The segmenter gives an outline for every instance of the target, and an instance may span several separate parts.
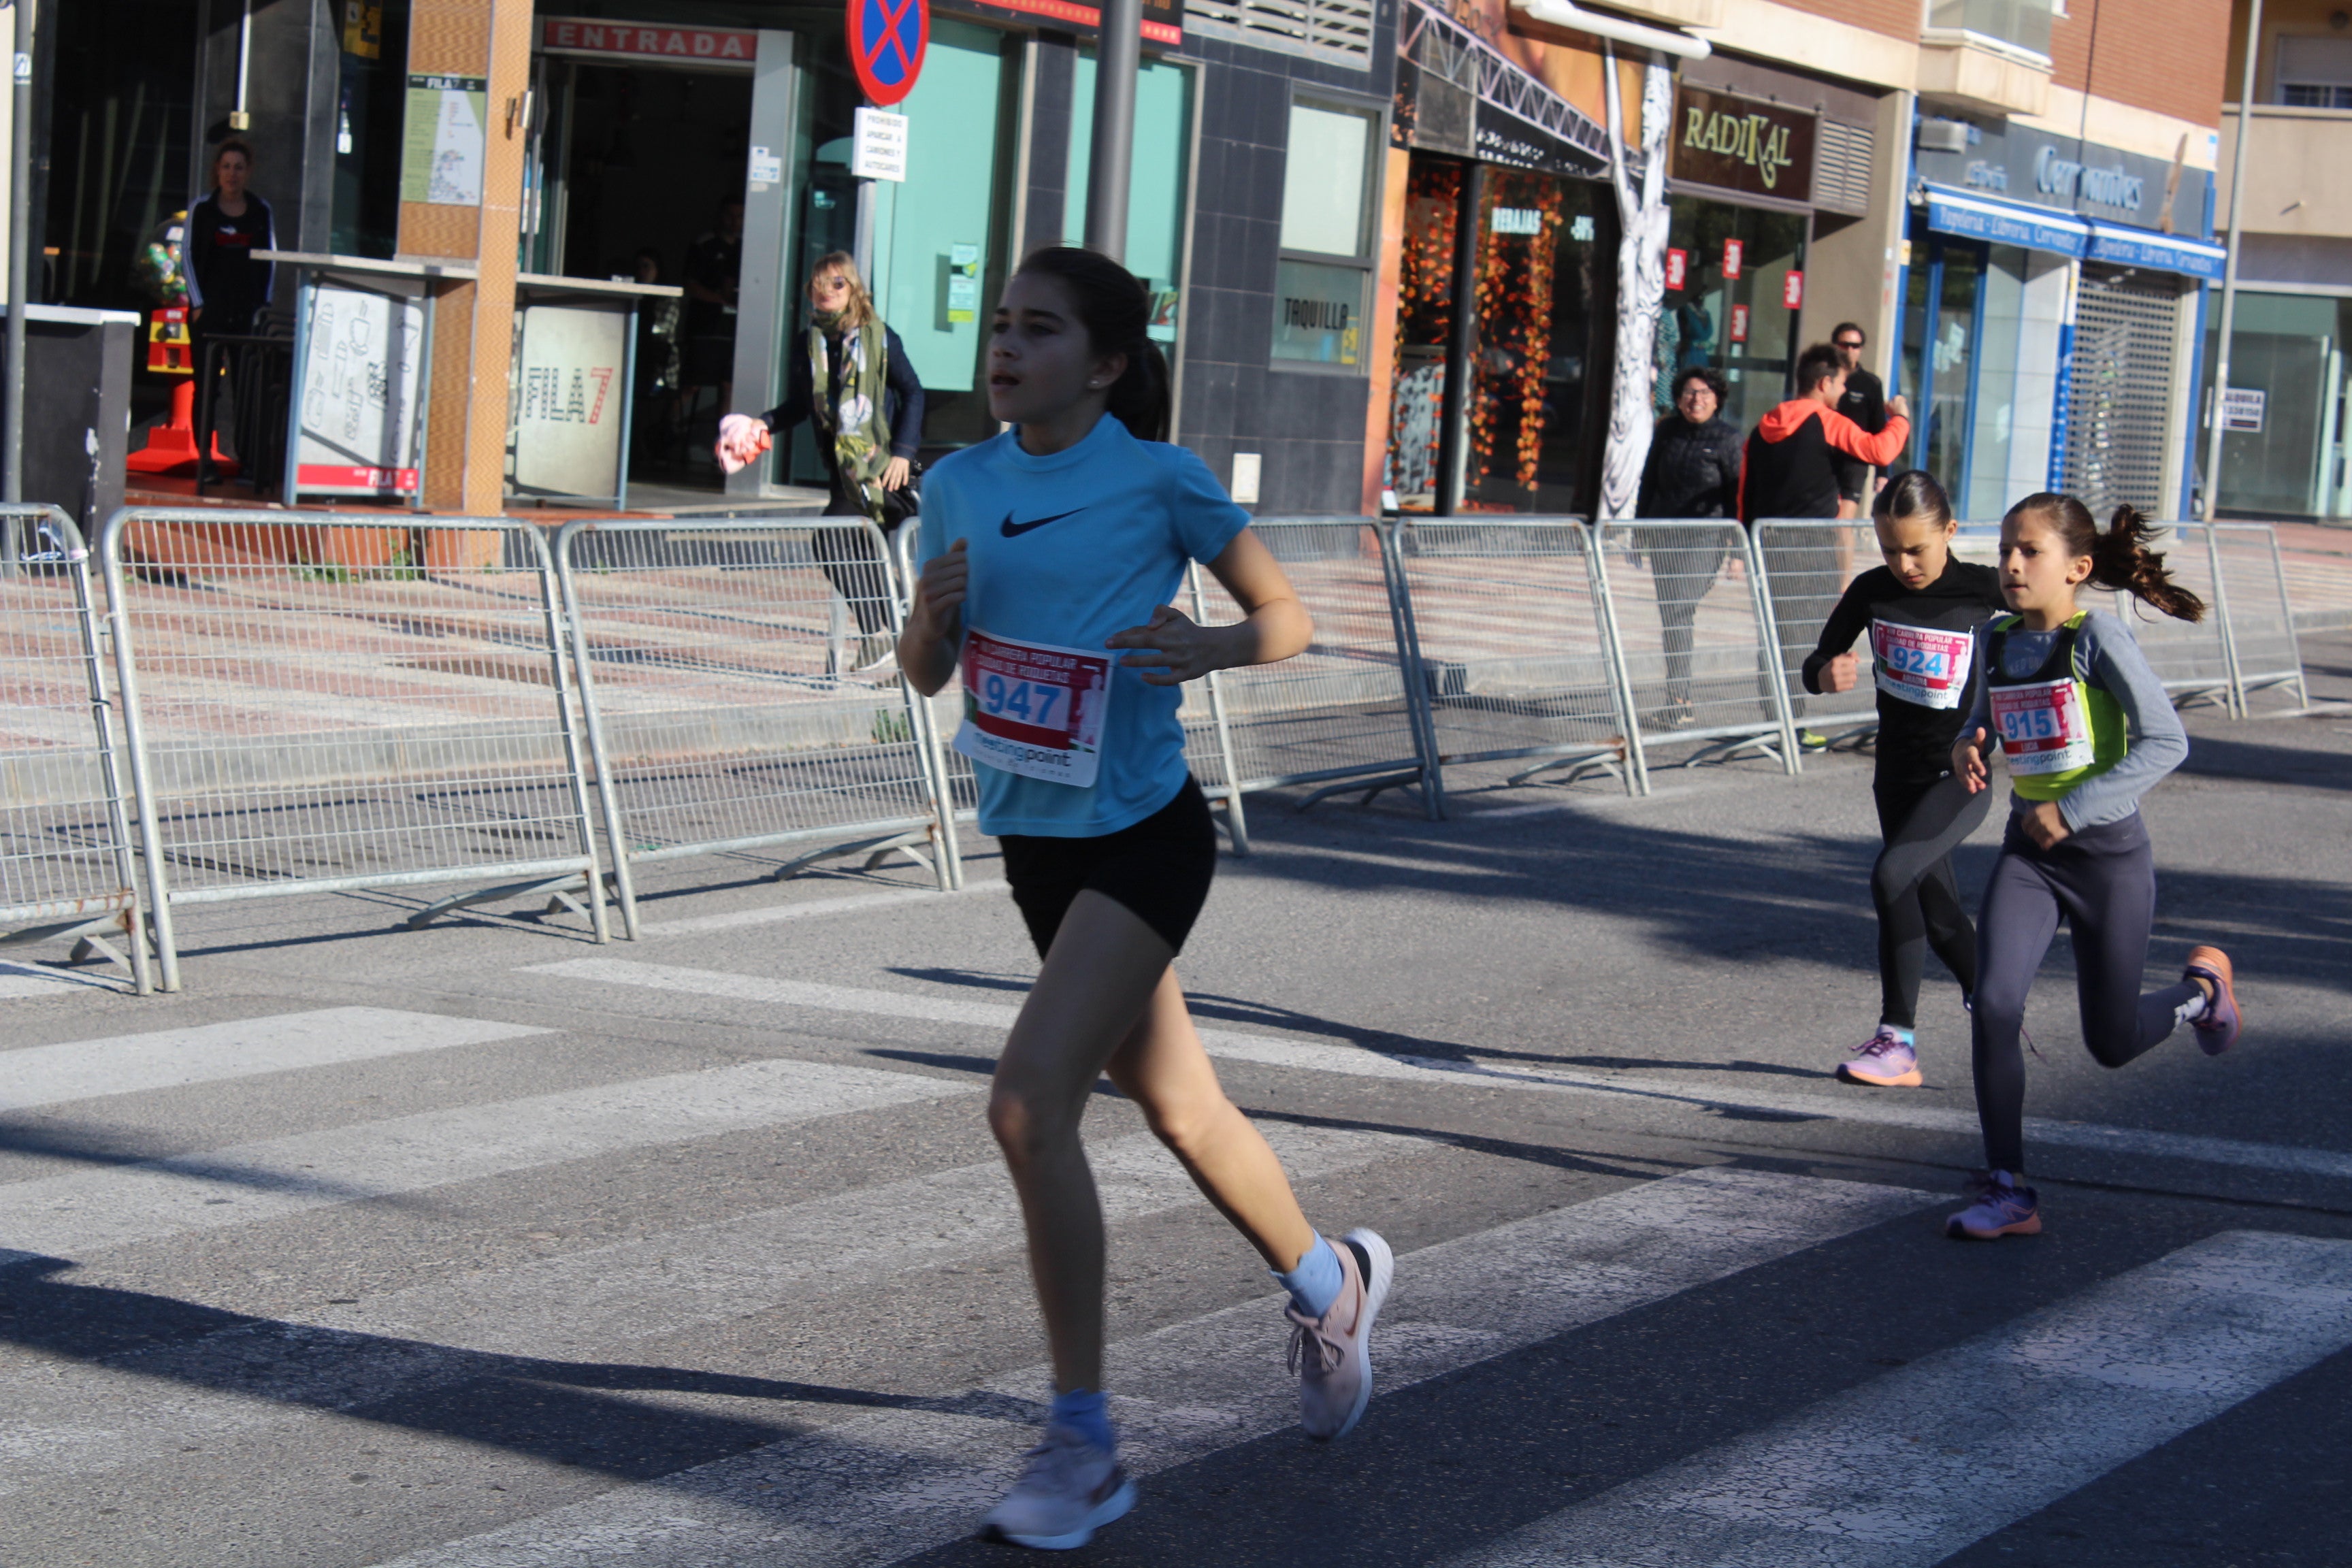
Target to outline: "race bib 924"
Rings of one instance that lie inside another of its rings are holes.
[[[1098,773],[1101,740],[1110,696],[1110,655],[997,637],[975,628],[967,633],[961,660],[965,717],[952,744],[961,754],[1006,772],[1077,788],[1092,787]]]
[[[2071,679],[2023,685],[1992,687],[1990,693],[1991,715],[2011,774],[2049,774],[2092,765],[2095,754],[2081,683]]]
[[[1895,698],[1933,709],[1949,710],[1958,707],[1966,691],[1974,647],[1973,634],[1874,620],[1871,632],[1875,661],[1875,679],[1879,689]]]

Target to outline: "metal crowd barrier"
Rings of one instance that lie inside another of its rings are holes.
[[[1570,780],[1596,771],[1617,778],[1631,794],[1642,788],[1629,738],[1633,731],[1610,624],[1605,576],[1585,522],[1576,518],[1485,517],[1471,519],[1410,519],[1399,528],[1396,551],[1412,642],[1406,667],[1418,671],[1431,770],[1494,760],[1532,763],[1511,777],[1514,783],[1564,768]]]
[[[1614,628],[1645,784],[1654,748],[1696,743],[1680,762],[1685,766],[1752,752],[1795,773],[1796,747],[1788,690],[1768,628],[1773,613],[1748,531],[1734,521],[1639,521],[1605,523],[1599,531]]]
[[[2166,568],[2178,583],[2199,595],[2208,605],[2207,616],[2197,624],[2178,620],[2135,601],[2128,593],[2094,588],[2082,595],[2083,607],[2101,609],[2126,622],[2151,668],[2179,708],[2205,702],[2240,711],[2231,668],[2228,584],[2217,584],[2215,554],[2204,525],[2180,522],[2157,522]]]
[[[504,518],[432,518],[144,508],[118,510],[100,535],[117,677],[164,989],[179,985],[172,913],[183,905],[315,892],[467,883],[471,889],[413,916],[412,926],[462,904],[545,893],[572,903],[568,885],[581,880],[596,940],[608,936],[581,743],[572,718],[552,562],[540,528]]]
[[[77,961],[97,952],[130,970],[138,994],[152,990],[145,919],[129,819],[129,800],[109,709],[88,548],[74,523],[53,504],[0,504],[0,706],[6,713],[0,733],[0,948],[70,940]],[[122,938],[128,956],[112,943]]]
[[[900,623],[899,591],[880,530],[861,518],[685,523],[664,521],[578,521],[562,527],[553,546],[593,773],[625,934],[639,932],[634,868],[652,862],[791,846],[802,850],[766,874],[779,880],[824,859],[865,854],[870,866],[898,851],[931,869],[942,889],[955,885],[912,694],[898,678],[892,650]]]
[[[1314,623],[1313,639],[1306,652],[1280,664],[1216,672],[1209,682],[1222,709],[1222,740],[1243,793],[1300,785],[1315,785],[1301,809],[1336,794],[1361,794],[1367,800],[1390,788],[1417,789],[1431,817],[1440,815],[1441,798],[1412,650],[1414,647],[1391,525],[1370,519],[1256,519],[1251,528],[1282,566]],[[1240,609],[1213,579],[1195,570],[1196,618],[1218,623],[1239,618]]]
[[[2243,716],[2250,695],[2263,690],[2291,689],[2299,707],[2308,707],[2310,700],[2288,593],[2286,574],[2275,529],[2264,524],[2222,522],[2212,526],[2212,542],[2228,597],[2227,616],[2221,626],[2228,640],[2236,710]]]

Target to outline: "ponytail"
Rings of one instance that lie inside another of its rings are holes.
[[[2165,554],[2147,548],[2156,531],[2133,507],[2118,506],[2106,531],[2100,531],[2087,508],[2073,496],[2043,492],[2027,497],[2009,510],[2003,524],[2022,516],[2032,515],[2060,535],[2071,555],[2092,558],[2091,583],[2103,587],[2129,593],[2168,616],[2193,623],[2202,619],[2207,606],[2200,596],[2176,582],[2164,568]]]
[[[1167,441],[1171,418],[1171,379],[1167,361],[1159,344],[1149,336],[1152,298],[1143,283],[1123,267],[1100,254],[1076,247],[1061,246],[1034,250],[1018,270],[1052,277],[1063,282],[1094,350],[1100,354],[1124,354],[1128,365],[1108,391],[1107,407],[1139,440]]]

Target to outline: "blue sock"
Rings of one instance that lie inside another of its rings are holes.
[[[1295,1268],[1287,1272],[1271,1271],[1290,1295],[1295,1307],[1308,1317],[1319,1319],[1329,1310],[1344,1285],[1344,1276],[1339,1257],[1328,1240],[1318,1235],[1314,1244]]]
[[[1882,1031],[1892,1032],[1904,1046],[1916,1047],[1916,1032],[1914,1028],[1882,1023],[1879,1026]]]
[[[1115,1438],[1108,1418],[1107,1397],[1101,1391],[1074,1390],[1056,1393],[1052,1403],[1049,1425],[1064,1426],[1077,1432],[1107,1452],[1116,1452]]]

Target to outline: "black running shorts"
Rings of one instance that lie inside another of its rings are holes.
[[[1000,838],[1008,884],[1041,957],[1045,956],[1076,896],[1088,889],[1106,895],[1134,913],[1179,952],[1204,904],[1215,870],[1216,839],[1209,805],[1197,783],[1189,777],[1170,804],[1138,823],[1107,835],[1085,838],[1007,834]]]

